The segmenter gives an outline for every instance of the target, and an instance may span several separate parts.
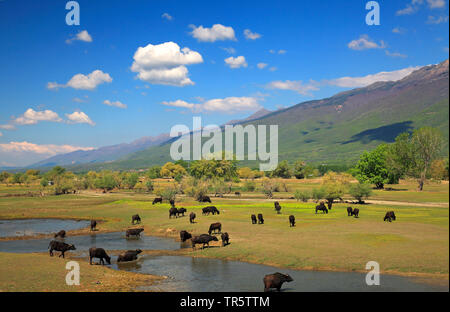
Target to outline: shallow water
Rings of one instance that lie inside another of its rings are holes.
[[[83,220],[83,221],[72,220],[62,219],[18,219],[14,220],[0,220],[0,237],[29,236],[43,234],[50,234],[55,233],[61,230],[67,230],[65,231],[75,230],[83,228],[90,226],[90,221]]]
[[[235,261],[226,261],[215,259],[197,258],[177,256],[156,256],[144,255],[137,261],[124,265],[122,264],[118,267],[113,258],[112,268],[146,274],[163,275],[169,278],[154,286],[140,287],[141,290],[194,292],[230,292],[234,291],[243,292],[256,292],[263,291],[263,277],[268,274],[279,272],[290,275],[295,281],[283,284],[282,291],[291,292],[332,291],[350,291],[354,292],[371,291],[448,291],[448,287],[437,286],[420,283],[412,278],[388,275],[380,276],[380,286],[367,286],[365,280],[365,274],[349,272],[328,272],[288,270],[267,266]]]

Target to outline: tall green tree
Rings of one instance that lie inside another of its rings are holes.
[[[283,160],[285,161],[281,161],[276,168],[272,173],[272,176],[275,177],[286,178],[290,178],[292,175],[292,173],[289,165],[287,160]]]

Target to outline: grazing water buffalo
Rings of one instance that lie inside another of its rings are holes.
[[[174,199],[170,199],[169,202],[172,207],[175,207],[175,200]]]
[[[252,214],[251,216],[252,224],[257,224],[257,220],[256,215]]]
[[[172,216],[173,217],[177,218],[178,216],[178,209],[174,207],[173,207],[169,209],[169,220]]]
[[[131,236],[135,236],[140,237],[141,232],[145,231],[144,230],[143,228],[139,228],[135,229],[130,229],[126,230],[126,236],[127,238]]]
[[[395,222],[396,218],[394,211],[390,211],[388,212],[387,212],[384,218],[384,221],[389,220],[387,221],[392,222],[393,219]]]
[[[192,235],[188,232],[184,230],[182,231],[180,231],[180,238],[182,242],[184,242],[188,239],[192,238]]]
[[[163,201],[162,197],[156,197],[153,201],[152,203],[153,205],[157,203],[162,203]]]
[[[352,216],[353,212],[353,211],[352,207],[347,207],[347,210],[348,216]]]
[[[187,210],[184,208],[179,208],[177,211],[177,215],[180,216],[180,213],[183,217],[185,212],[186,214]]]
[[[92,259],[95,258],[100,258],[100,264],[103,265],[104,265],[104,259],[106,260],[107,264],[111,264],[110,260],[112,259],[107,255],[106,251],[102,248],[97,248],[93,247],[89,249],[89,253],[90,263],[92,266]]]
[[[202,196],[197,200],[200,202],[206,202],[211,203],[211,200],[209,196],[204,195]]]
[[[327,201],[328,210],[331,210],[332,208],[333,202],[329,201]]]
[[[290,227],[294,227],[295,225],[295,217],[294,215],[290,215],[289,218]]]
[[[281,208],[280,204],[278,204],[280,203],[276,201],[276,202],[274,203],[275,209],[277,212],[277,214],[280,214]]]
[[[55,238],[59,237],[61,238],[65,238],[66,234],[66,231],[65,230],[61,230],[54,235]]]
[[[191,239],[192,243],[192,248],[194,249],[196,244],[200,244],[204,245],[201,247],[204,248],[206,244],[209,248],[209,242],[214,241],[218,241],[218,239],[217,237],[205,234],[203,234],[199,236],[195,236]]]
[[[208,234],[211,235],[211,233],[216,233],[217,230],[219,234],[221,231],[221,223],[217,222],[218,223],[214,223],[210,225],[209,229]]]
[[[125,262],[130,261],[137,260],[137,255],[141,253],[143,251],[139,249],[135,250],[129,250],[124,253],[120,254],[118,257],[117,262]]]
[[[352,212],[352,215],[356,218],[360,217],[359,216],[359,208],[354,208]]]
[[[237,191],[235,193],[236,196],[241,196],[241,193]]]
[[[222,242],[222,246],[225,246],[229,244],[229,235],[226,231],[225,233],[222,233],[221,236]]]
[[[316,206],[315,214],[316,212],[316,215],[318,211],[322,211],[322,212],[327,214],[328,212],[328,210],[325,205],[324,202],[321,202],[320,204]]]
[[[266,275],[263,280],[264,284],[264,291],[267,292],[272,288],[276,288],[279,292],[284,282],[290,282],[294,280],[288,275],[287,275],[277,272],[277,273]]]
[[[196,219],[196,214],[193,212],[191,212],[189,216],[189,220],[191,224],[194,223],[195,217]]]
[[[72,244],[68,244],[66,243],[53,240],[53,241],[50,242],[48,247],[50,256],[53,256],[53,250],[58,251],[62,252],[61,253],[60,257],[62,256],[64,259],[64,253],[69,250],[76,250],[75,246]]]
[[[90,229],[92,231],[96,230],[96,228],[97,222],[95,220],[91,220]]]
[[[141,223],[141,219],[139,215],[137,214],[132,216],[132,222],[131,222],[134,226],[135,222],[137,224]]]
[[[220,214],[219,210],[214,206],[207,206],[209,207],[202,208],[202,214],[205,215],[205,214],[208,215],[211,213],[214,215],[217,213],[218,214]]]
[[[262,214],[260,214],[262,213],[258,214],[258,224],[264,224],[264,219]]]

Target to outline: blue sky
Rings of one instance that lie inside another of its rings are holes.
[[[368,26],[365,21],[367,1],[172,1],[92,1],[80,0],[80,26],[66,24],[66,1],[44,1],[0,0],[0,129],[0,166],[26,165],[50,156],[80,148],[92,148],[131,141],[143,137],[167,132],[176,124],[192,125],[192,116],[202,116],[205,124],[221,124],[229,120],[246,117],[262,107],[272,110],[296,104],[303,101],[327,97],[344,90],[369,84],[378,80],[397,80],[417,67],[440,62],[448,58],[448,0],[378,1],[380,8],[380,26]]]

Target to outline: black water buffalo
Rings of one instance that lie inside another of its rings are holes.
[[[218,214],[220,214],[220,211],[214,206],[207,206],[209,207],[202,208],[202,214],[205,215],[205,214],[208,215],[211,213],[214,215],[217,213]]]
[[[177,209],[177,215],[180,216],[180,213],[183,217],[184,215],[184,214],[188,211],[184,208],[181,208]]]
[[[211,200],[209,196],[204,195],[202,196],[197,200],[200,202],[206,202],[211,203]]]
[[[139,215],[137,214],[132,216],[132,222],[131,222],[134,226],[135,222],[137,224],[141,223],[141,219]]]
[[[196,214],[193,212],[191,212],[189,216],[189,219],[190,223],[194,223],[195,217],[196,219]]]
[[[387,221],[392,222],[393,219],[395,222],[396,218],[394,211],[388,211],[385,216],[384,219],[384,221],[389,220]]]
[[[117,262],[125,262],[130,261],[137,260],[137,255],[141,253],[143,251],[139,249],[135,250],[129,250],[124,253],[120,254],[118,257]]]
[[[111,258],[107,255],[106,251],[102,248],[97,248],[93,247],[89,249],[89,253],[90,263],[92,266],[92,259],[95,258],[99,258],[100,260],[100,264],[103,265],[104,265],[104,259],[106,260],[107,264],[111,264]]]
[[[257,220],[256,215],[252,214],[251,216],[252,224],[257,224]]]
[[[175,200],[174,199],[170,199],[169,202],[172,207],[175,207]]]
[[[64,253],[69,250],[76,250],[75,246],[72,244],[68,244],[66,243],[53,240],[53,241],[50,242],[48,247],[50,256],[53,256],[53,250],[58,251],[62,252],[61,253],[60,257],[62,256],[64,259]]]
[[[359,216],[359,208],[354,208],[352,212],[352,215],[356,218],[360,217]]]
[[[264,219],[262,214],[261,213],[257,215],[258,219],[258,224],[264,224]]]
[[[143,228],[139,228],[135,229],[130,229],[126,230],[126,236],[127,238],[131,236],[135,236],[140,237],[141,232],[145,231],[144,230]]]
[[[284,282],[290,282],[294,280],[288,275],[287,275],[277,272],[277,273],[266,275],[263,280],[264,284],[264,291],[267,292],[272,288],[276,288],[279,292]]]
[[[156,197],[153,201],[152,203],[153,205],[157,203],[162,203],[163,201],[162,197]]]
[[[329,211],[330,210],[332,209],[333,202],[329,201],[327,201],[327,205]]]
[[[173,207],[169,209],[169,220],[172,216],[173,217],[177,218],[178,216],[178,209],[174,207]]]
[[[55,234],[54,237],[57,238],[57,237],[64,238],[66,237],[66,232],[65,230],[61,230]]]
[[[209,229],[208,234],[211,235],[211,233],[216,233],[217,230],[219,234],[221,231],[221,223],[217,222],[218,223],[214,223],[210,225]]]
[[[217,214],[220,215],[220,211],[214,206],[212,206],[211,205],[210,210],[213,215]]]
[[[225,233],[222,233],[221,236],[222,242],[222,246],[225,246],[229,244],[229,235],[226,231]]]
[[[321,202],[320,204],[316,206],[315,214],[316,212],[316,215],[318,211],[322,211],[322,212],[327,214],[328,212],[328,210],[325,205],[324,202]]]
[[[92,231],[96,230],[96,228],[97,222],[95,220],[91,220],[90,226],[90,230]]]
[[[295,225],[295,217],[294,215],[290,215],[289,218],[290,227],[294,227]]]
[[[237,191],[235,193],[236,196],[241,196],[241,193]]]
[[[191,239],[192,243],[192,248],[194,249],[196,244],[200,244],[204,245],[201,247],[204,248],[206,244],[209,248],[209,242],[214,241],[218,241],[218,239],[217,237],[205,234],[203,234],[199,236],[195,236]]]
[[[180,238],[182,242],[184,242],[189,239],[192,238],[192,235],[188,232],[184,230],[182,231],[180,231]]]
[[[277,214],[280,214],[281,208],[281,207],[278,201],[277,201],[275,202],[274,203],[275,209],[277,212]]]
[[[347,207],[347,210],[348,216],[352,216],[353,215],[353,211],[352,207]]]

